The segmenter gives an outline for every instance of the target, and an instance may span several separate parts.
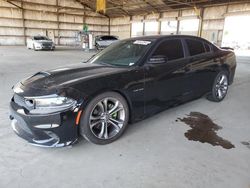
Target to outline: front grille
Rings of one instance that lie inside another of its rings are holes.
[[[53,45],[49,43],[44,43],[43,46],[46,47],[51,47]]]

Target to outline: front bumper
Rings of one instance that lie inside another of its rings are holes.
[[[76,113],[70,110],[65,112],[54,113],[52,114],[40,115],[26,114],[24,108],[23,108],[17,104],[12,100],[10,103],[10,113],[11,125],[15,133],[22,138],[26,140],[30,143],[34,145],[45,147],[60,147],[72,144],[77,140],[78,136],[78,128],[75,123]],[[44,125],[51,125],[51,127],[44,128]]]
[[[39,45],[35,46],[35,49],[38,50],[54,50],[55,48],[55,46],[51,45],[40,45],[38,46]]]

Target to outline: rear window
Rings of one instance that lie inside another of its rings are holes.
[[[193,56],[198,55],[204,53],[205,53],[205,49],[203,44],[204,43],[197,40],[187,39],[186,38],[186,42],[189,50],[190,56]]]
[[[117,40],[117,38],[113,36],[104,36],[100,37],[102,40]]]
[[[206,43],[204,43],[204,45],[206,52],[210,52],[211,50],[210,45]]]

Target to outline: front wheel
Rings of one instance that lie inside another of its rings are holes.
[[[228,73],[225,71],[220,71],[215,78],[212,89],[211,93],[209,94],[207,98],[212,101],[217,102],[218,102],[222,101],[225,97],[227,93],[228,89],[229,82],[228,81]]]
[[[33,50],[36,51],[38,50],[36,49],[34,43],[33,46]]]
[[[87,140],[93,143],[102,145],[111,143],[120,137],[123,133],[128,123],[129,115],[129,111],[128,106],[126,101],[120,94],[113,92],[106,92],[94,98],[88,105],[85,111],[85,114],[82,115],[80,125],[80,134]]]
[[[101,50],[100,46],[97,44],[96,43],[96,47],[97,51]]]

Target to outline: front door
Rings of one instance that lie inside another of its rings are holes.
[[[150,56],[151,58],[155,57],[164,56],[166,57],[166,63],[153,64],[149,61],[144,65],[145,75],[145,110],[148,115],[155,113],[169,106],[182,102],[183,98],[189,91],[187,83],[186,76],[185,68],[187,64],[187,61],[185,57],[183,47],[182,40],[178,39],[168,39],[161,42],[158,46]]]

